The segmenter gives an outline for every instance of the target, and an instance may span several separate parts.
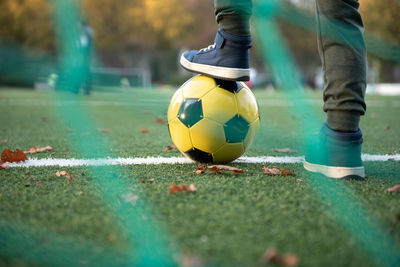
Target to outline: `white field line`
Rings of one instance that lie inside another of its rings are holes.
[[[70,101],[60,101],[54,102],[46,100],[42,100],[34,99],[31,100],[27,99],[0,99],[0,106],[55,106],[59,107],[72,106],[79,104],[98,107],[108,107],[112,106],[117,107],[130,107],[160,105],[168,105],[170,99],[142,99],[139,101],[106,101],[96,100]],[[297,105],[320,106],[324,105],[322,99],[307,99],[294,103],[280,99],[263,99],[259,101],[259,106],[272,107],[289,107]],[[400,100],[367,100],[367,106],[372,107],[392,107],[396,108],[400,107]]]
[[[183,164],[194,163],[190,159],[182,157],[147,157],[145,158],[113,158],[91,159],[65,159],[49,158],[37,159],[33,158],[24,162],[16,163],[6,163],[7,167],[13,168],[16,167],[44,167],[55,166],[64,167],[87,166],[96,166],[119,165],[146,165],[169,164]],[[265,156],[263,157],[242,157],[235,161],[235,163],[266,164],[267,163],[300,163],[304,160],[302,156],[296,157],[282,156],[284,157],[272,156]],[[400,154],[390,155],[379,155],[363,154],[362,157],[363,161],[375,161],[373,162],[382,161],[387,161],[389,160],[400,161]]]

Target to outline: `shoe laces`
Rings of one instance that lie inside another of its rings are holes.
[[[200,49],[199,51],[202,52],[208,52],[210,50],[215,48],[216,46],[215,42],[214,44],[208,46],[208,47]]]

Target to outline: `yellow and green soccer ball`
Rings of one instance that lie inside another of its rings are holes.
[[[189,80],[176,91],[171,100],[168,111],[168,124],[170,135],[175,146],[186,156],[195,161],[207,163],[212,162],[229,162],[235,160],[247,150],[253,141],[258,131],[260,122],[258,105],[255,97],[251,90],[242,82],[227,81],[215,79],[204,75],[198,75]]]

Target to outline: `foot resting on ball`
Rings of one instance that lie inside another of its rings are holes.
[[[361,158],[362,136],[361,130],[354,132],[343,132],[332,130],[325,124],[324,124],[317,139],[309,145],[303,164],[304,168],[309,171],[322,174],[330,178],[343,179],[365,179],[365,172]]]
[[[226,80],[241,81],[247,81],[250,79],[249,56],[249,50],[251,47],[251,36],[236,36],[219,29],[216,35],[214,44],[199,50],[190,50],[183,53],[180,59],[181,66],[187,70],[193,72],[207,75],[212,77]]]

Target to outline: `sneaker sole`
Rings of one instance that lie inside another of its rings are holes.
[[[364,179],[365,177],[365,172],[364,167],[335,167],[329,166],[310,163],[306,161],[303,161],[303,167],[307,170],[311,172],[317,173],[321,173],[327,177],[337,179]]]
[[[219,79],[237,81],[250,81],[250,69],[231,68],[208,65],[190,62],[182,55],[180,59],[180,63],[183,68],[189,71],[207,75]]]

